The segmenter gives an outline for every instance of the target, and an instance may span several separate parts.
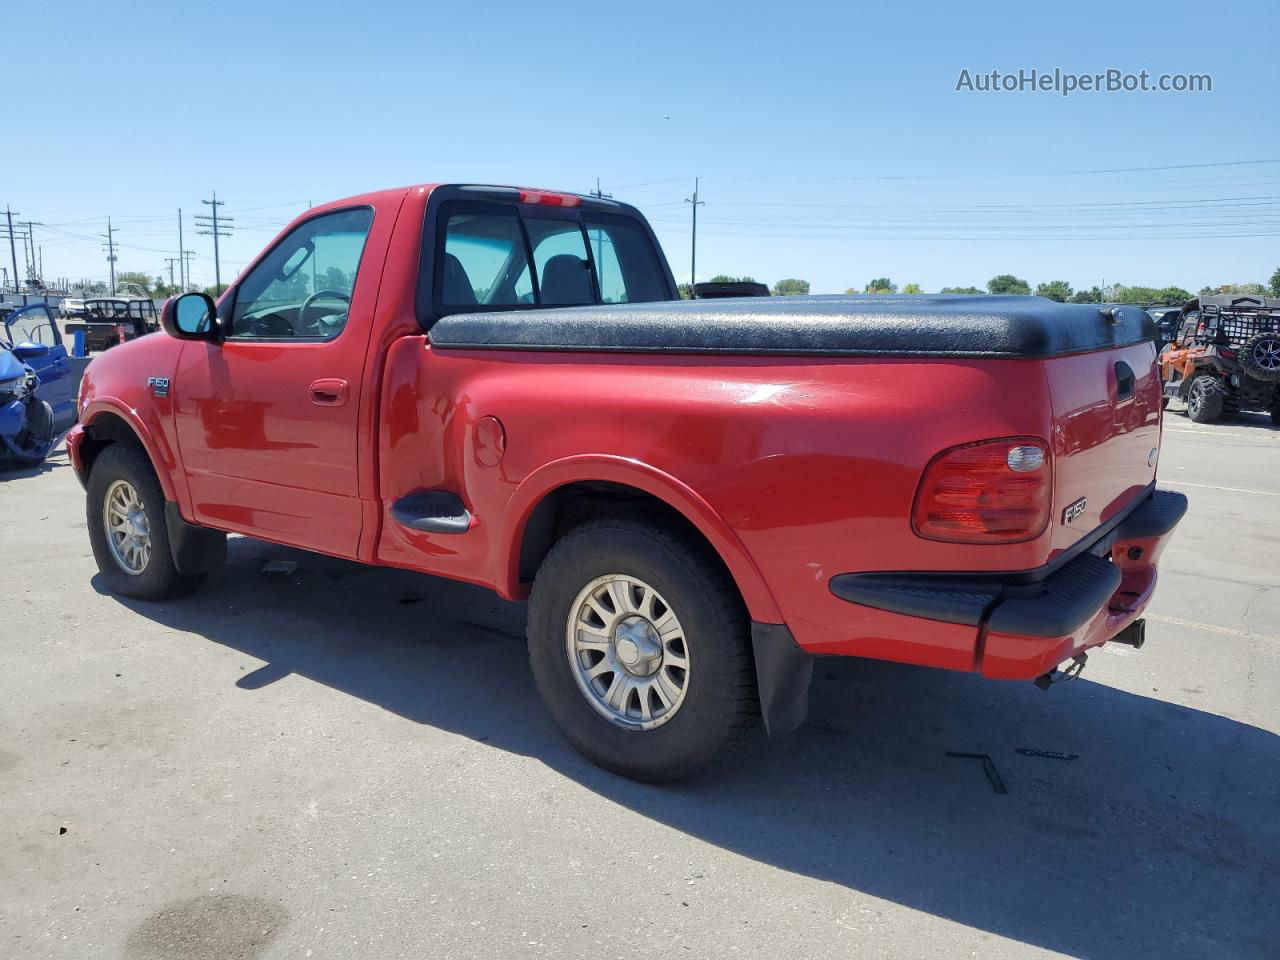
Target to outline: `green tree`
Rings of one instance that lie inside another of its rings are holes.
[[[719,274],[711,278],[709,282],[716,283],[752,283],[756,282],[753,277],[748,276],[736,277],[724,274]]]
[[[864,289],[865,293],[886,294],[891,294],[898,292],[898,286],[890,279],[886,277],[881,277],[869,281]]]
[[[775,285],[773,291],[773,296],[786,296],[807,295],[810,290],[810,285],[808,281],[795,278],[787,278],[778,281]]]
[[[680,298],[686,300],[693,299],[693,293],[692,284],[688,283],[680,283],[678,287]]]
[[[978,295],[987,292],[975,287],[969,286],[967,287],[943,287],[940,292],[944,294],[953,294]]]
[[[917,294],[924,293],[920,285],[916,283],[908,283],[903,286],[901,292],[905,294]]]
[[[172,296],[180,291],[177,285],[170,285],[161,277],[156,277],[153,282],[151,292],[152,297],[158,299],[164,299]]]
[[[1026,281],[1009,274],[1004,274],[992,278],[988,283],[988,291],[992,294],[1030,295],[1031,291],[1030,285]]]
[[[144,273],[132,271],[121,271],[116,274],[116,284],[117,290],[129,287],[134,287],[141,291],[144,296],[152,296],[152,289],[153,279]]]
[[[1103,303],[1103,293],[1099,287],[1095,286],[1089,289],[1077,291],[1069,300],[1073,303]]]
[[[1158,291],[1156,299],[1161,301],[1172,302],[1184,301],[1189,299],[1193,296],[1188,291],[1176,286],[1169,286]]]
[[[1036,289],[1036,295],[1042,297],[1059,302],[1068,302],[1073,294],[1073,289],[1067,281],[1056,280],[1039,284]]]
[[[1278,268],[1271,277],[1269,283],[1270,291],[1273,296],[1280,297],[1280,268]]]
[[[229,285],[227,284],[222,284],[217,286],[211,285],[205,287],[200,291],[216,300],[226,290]]]

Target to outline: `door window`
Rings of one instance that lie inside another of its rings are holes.
[[[301,224],[265,256],[238,285],[231,317],[229,340],[292,339],[326,340],[337,336],[346,324],[361,257],[374,214],[370,208],[359,208],[320,215]]]
[[[6,321],[9,342],[14,346],[25,343],[42,344],[48,346],[55,346],[60,342],[51,313],[45,305],[32,305],[11,315]]]

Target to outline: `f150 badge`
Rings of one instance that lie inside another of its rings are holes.
[[[169,378],[159,377],[150,377],[148,381],[148,385],[155,397],[168,397],[170,382]]]
[[[1087,497],[1082,497],[1064,508],[1062,521],[1064,525],[1071,523],[1083,514],[1087,505]]]

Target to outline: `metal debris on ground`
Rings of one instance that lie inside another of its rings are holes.
[[[1007,794],[1008,791],[993,761],[989,755],[983,754],[947,751],[947,756],[959,758],[983,760],[984,771],[995,792],[999,794]]]
[[[297,568],[297,563],[293,560],[270,560],[265,564],[261,571],[262,575],[277,576],[288,576],[294,573]]]
[[[1073,760],[1078,758],[1078,754],[1036,749],[1032,748],[1016,748],[1017,753],[1025,756],[1045,758],[1061,760]]]

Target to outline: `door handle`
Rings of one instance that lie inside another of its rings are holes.
[[[335,378],[323,378],[315,381],[309,386],[309,395],[312,403],[324,406],[340,406],[345,404],[348,398],[349,389],[347,380]]]

